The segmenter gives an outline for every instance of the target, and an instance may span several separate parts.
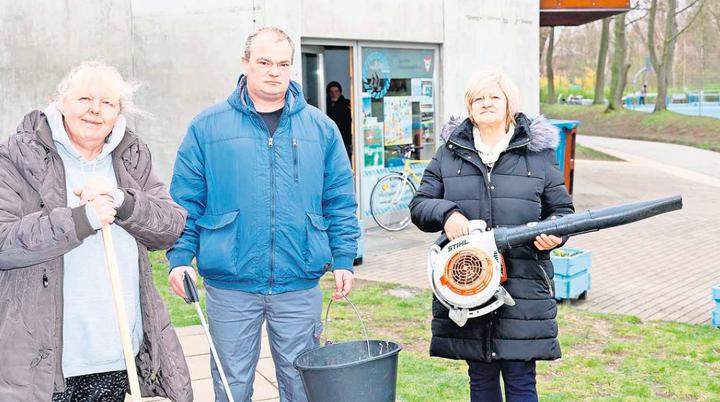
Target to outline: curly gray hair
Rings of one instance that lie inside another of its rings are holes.
[[[134,115],[142,115],[147,114],[134,104],[133,99],[134,94],[141,85],[136,82],[126,81],[115,67],[111,66],[99,61],[85,61],[74,68],[61,80],[57,87],[55,95],[52,100],[58,107],[66,97],[71,89],[83,79],[89,76],[101,79],[109,85],[119,96],[120,113]]]

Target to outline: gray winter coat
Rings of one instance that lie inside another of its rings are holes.
[[[473,145],[472,123],[467,119],[458,125],[456,121],[447,128],[447,143],[440,147],[425,172],[417,192],[411,203],[412,220],[423,231],[440,231],[451,212],[459,210],[470,220],[483,219],[492,227],[521,225],[571,213],[574,209],[556,160],[554,150],[558,142],[557,129],[541,117],[532,122],[519,113],[516,117],[516,129],[507,150],[501,154],[491,170],[483,164]],[[448,310],[434,298],[430,353],[435,356],[475,361],[556,359],[562,356],[557,338],[556,304],[552,294],[553,268],[547,251],[538,251],[531,245],[512,249],[504,255],[508,280],[504,286],[517,302],[515,306],[504,306],[490,314],[469,320],[464,327],[459,327],[448,318]]]
[[[14,135],[4,144],[0,145],[0,400],[4,402],[23,401],[50,401],[53,392],[62,392],[66,388],[62,371],[63,273],[63,255],[79,245],[93,232],[83,207],[67,208],[63,162],[55,148],[46,118],[41,111],[33,111],[26,116]],[[144,340],[136,360],[143,396],[164,396],[176,401],[191,401],[193,397],[189,373],[179,341],[170,323],[168,313],[154,285],[147,251],[168,248],[176,241],[184,228],[185,211],[172,201],[163,183],[153,174],[149,149],[134,133],[127,129],[123,140],[112,153],[113,164],[119,187],[125,191],[125,202],[118,210],[115,222],[137,239],[140,271],[140,294]],[[114,316],[96,325],[116,325]]]

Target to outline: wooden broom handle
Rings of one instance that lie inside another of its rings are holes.
[[[141,402],[141,396],[137,371],[131,340],[130,332],[122,290],[117,261],[112,238],[111,230],[109,225],[102,225],[102,235],[110,278],[115,306],[116,314],[123,350],[124,357],[127,369],[127,373],[133,402]]]

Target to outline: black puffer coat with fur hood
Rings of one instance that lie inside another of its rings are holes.
[[[491,169],[484,165],[474,147],[471,121],[452,120],[444,129],[445,144],[440,147],[425,172],[420,186],[411,204],[412,221],[422,230],[428,232],[441,231],[446,220],[452,212],[458,210],[471,220],[482,219],[491,227],[517,226],[575,212],[571,199],[564,185],[555,155],[558,139],[557,129],[541,116],[532,121],[522,114],[517,114],[515,131],[508,148],[500,156]],[[504,255],[508,279],[504,286],[517,302],[515,306],[504,306],[490,314],[470,320],[461,328],[448,318],[448,310],[434,298],[432,307],[433,316],[430,354],[437,357],[489,362],[495,360],[553,360],[562,356],[557,338],[556,303],[553,297],[553,268],[547,251],[538,251],[532,244],[512,249]]]

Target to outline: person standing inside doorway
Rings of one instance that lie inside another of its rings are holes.
[[[337,81],[332,81],[326,86],[327,100],[327,114],[336,124],[340,131],[349,160],[352,160],[352,122],[350,101],[343,96],[341,86]]]
[[[170,192],[176,202],[188,210],[187,224],[178,242],[167,253],[171,268],[169,280],[175,293],[184,297],[183,276],[186,272],[195,280],[192,259],[196,259],[199,273],[205,280],[209,326],[235,401],[250,401],[253,393],[253,382],[261,344],[261,326],[265,323],[276,371],[281,401],[303,402],[307,399],[300,376],[292,364],[299,353],[318,345],[322,327],[320,320],[322,301],[319,279],[325,272],[333,272],[336,284],[334,300],[350,293],[353,283],[352,263],[356,255],[359,232],[351,170],[338,129],[321,111],[307,104],[298,83],[290,80],[295,49],[291,38],[279,28],[265,27],[248,36],[242,62],[244,75],[228,99],[207,109],[194,118],[178,151]],[[216,401],[226,401],[218,370],[211,361]]]

